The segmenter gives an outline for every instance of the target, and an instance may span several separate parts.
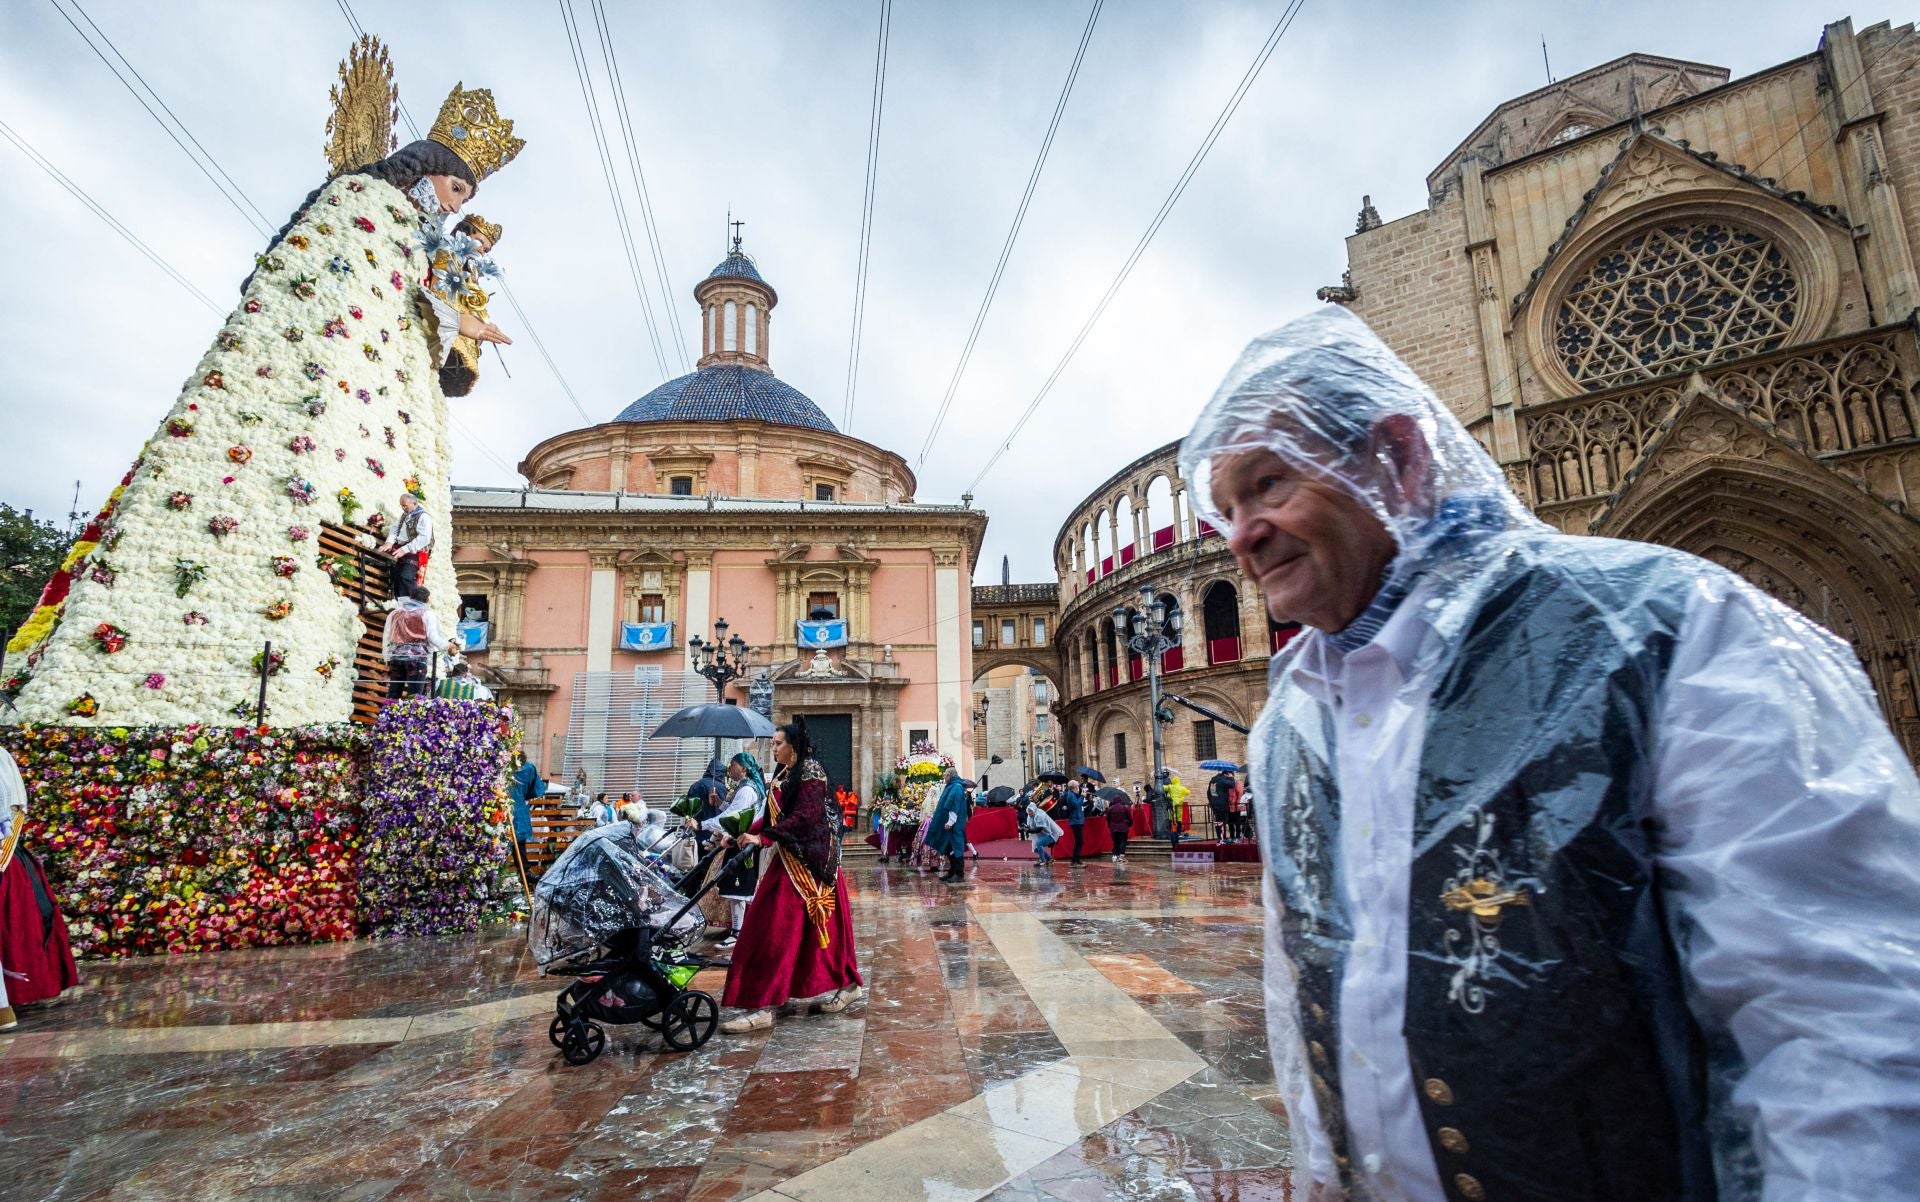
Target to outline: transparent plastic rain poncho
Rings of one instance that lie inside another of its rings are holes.
[[[652,822],[637,829],[629,822],[598,827],[579,836],[541,877],[534,890],[527,943],[542,971],[594,952],[623,928],[648,927],[657,942],[683,942],[698,934],[705,922],[697,909],[686,909],[687,898],[674,888],[667,873],[650,860],[648,848],[662,841],[663,832]]]
[[[1452,1053],[1442,1029],[1490,1063],[1459,1071],[1450,1113],[1464,1113],[1477,1071],[1499,1077],[1503,1106],[1468,1137],[1489,1196],[1560,1197],[1542,1184],[1578,1175],[1555,1157],[1559,1116],[1636,1042],[1598,1037],[1599,1016],[1623,1011],[1674,1039],[1653,1044],[1640,1096],[1611,1109],[1616,1116],[1673,1104],[1681,1187],[1661,1196],[1786,1199],[1911,1197],[1920,1164],[1920,788],[1850,647],[1715,564],[1662,547],[1558,534],[1531,516],[1486,452],[1426,386],[1352,313],[1329,307],[1253,341],[1197,420],[1179,455],[1196,512],[1231,533],[1211,488],[1225,457],[1262,450],[1333,483],[1373,511],[1398,544],[1382,593],[1402,597],[1391,621],[1417,623],[1391,704],[1378,708],[1369,748],[1412,747],[1400,760],[1341,758],[1326,690],[1307,687],[1345,662],[1328,633],[1309,629],[1273,659],[1268,703],[1248,743],[1267,877],[1267,1006],[1277,1081],[1293,1119],[1296,1197],[1374,1196],[1374,1179],[1336,1171],[1304,1032],[1328,1028],[1301,1000],[1330,970],[1336,999],[1383,982],[1344,984],[1357,914],[1401,931],[1407,950],[1399,993],[1408,1058],[1381,1071],[1399,1092],[1387,1104],[1420,1107],[1409,1065],[1417,1052]],[[1347,771],[1367,777],[1369,802],[1384,809],[1405,890],[1393,905],[1344,886],[1357,842],[1341,843]],[[1463,1162],[1429,1146],[1434,1118],[1416,1109],[1415,1148],[1387,1151],[1429,1194]],[[1431,457],[1425,471],[1398,475],[1373,434],[1392,413],[1414,419]],[[1529,901],[1490,914],[1444,904],[1446,887],[1489,881]],[[1605,1147],[1619,1122],[1597,1113],[1581,1132],[1616,1165],[1645,1153]],[[1598,917],[1614,922],[1601,941],[1577,934]],[[1421,873],[1447,860],[1459,870],[1441,881]]]

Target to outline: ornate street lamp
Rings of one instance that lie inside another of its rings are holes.
[[[729,624],[723,617],[715,621],[715,636],[713,640],[704,640],[698,635],[691,636],[688,641],[693,669],[715,685],[718,700],[724,702],[727,684],[748,672],[747,657],[752,650],[740,635],[726,636]]]
[[[689,636],[688,643],[692,667],[698,673],[714,684],[718,702],[726,703],[726,685],[748,672],[747,658],[752,650],[739,634],[728,637],[727,632],[729,625],[723,617],[715,621],[715,636],[710,642],[697,635]],[[717,758],[721,751],[721,740],[714,738],[713,753]]]
[[[1141,611],[1131,613],[1125,606],[1116,606],[1112,612],[1116,635],[1132,653],[1145,659],[1148,671],[1151,739],[1154,787],[1163,785],[1164,759],[1162,722],[1171,720],[1170,713],[1163,717],[1160,697],[1161,659],[1166,652],[1179,646],[1183,620],[1179,608],[1169,610],[1159,598],[1153,583],[1141,583]],[[1153,816],[1156,833],[1162,833],[1163,823],[1159,808],[1155,807]]]

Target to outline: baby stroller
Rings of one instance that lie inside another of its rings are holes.
[[[579,837],[547,870],[534,891],[528,944],[543,974],[572,974],[578,979],[558,995],[548,1036],[570,1065],[587,1065],[605,1049],[604,1025],[642,1024],[660,1032],[668,1048],[688,1052],[705,1044],[717,1027],[719,1006],[711,994],[686,988],[706,962],[688,950],[704,929],[704,921],[694,910],[700,896],[684,897],[662,869],[649,862],[656,828],[623,823],[597,828]]]

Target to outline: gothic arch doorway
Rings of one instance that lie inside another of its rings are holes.
[[[1751,458],[1705,457],[1671,474],[1657,472],[1647,488],[1632,490],[1594,532],[1677,547],[1722,565],[1849,642],[1881,698],[1883,710],[1911,759],[1920,759],[1920,708],[1914,692],[1920,661],[1920,524],[1885,507],[1830,469],[1773,442],[1764,455]]]

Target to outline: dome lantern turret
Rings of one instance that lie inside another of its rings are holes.
[[[743,222],[732,222],[733,234],[728,254],[693,291],[701,307],[702,354],[696,365],[700,368],[725,364],[734,364],[769,372],[768,343],[771,310],[777,303],[777,293],[761,276],[752,258],[743,251],[739,227]]]

